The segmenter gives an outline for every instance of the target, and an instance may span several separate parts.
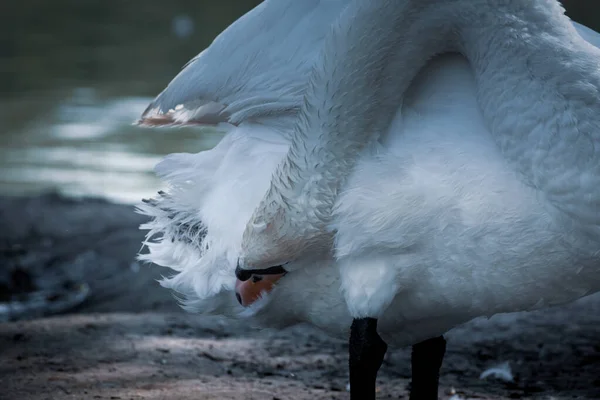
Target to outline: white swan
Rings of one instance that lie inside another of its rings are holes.
[[[385,340],[396,345],[412,344],[442,334],[452,327],[477,316],[564,303],[597,290],[600,286],[598,268],[584,261],[599,261],[582,245],[573,253],[568,234],[578,230],[561,230],[545,207],[546,199],[526,184],[507,162],[487,128],[476,100],[477,87],[468,64],[459,56],[443,56],[428,65],[412,85],[381,145],[374,144],[363,151],[338,200],[336,215],[338,263],[324,256],[321,260],[300,259],[285,267],[293,271],[277,282],[271,293],[245,309],[237,304],[231,292],[235,283],[233,272],[240,250],[245,225],[269,186],[272,172],[287,153],[290,141],[291,106],[278,115],[277,110],[241,121],[215,149],[195,155],[171,155],[157,169],[173,186],[171,192],[140,208],[155,219],[146,227],[164,235],[161,241],[148,243],[150,254],[142,257],[180,272],[162,283],[185,295],[187,307],[196,311],[251,315],[264,324],[279,325],[308,321],[335,335],[346,335],[353,317],[376,316],[379,320],[378,330]],[[187,107],[177,107],[179,95],[193,96],[180,88],[172,93],[170,87],[160,95],[170,99],[172,105],[162,106],[160,97],[151,108],[155,120],[174,120]],[[571,48],[591,53],[564,25],[559,26],[571,35]],[[581,36],[598,45],[600,36],[576,25]],[[551,12],[558,13],[555,2],[540,1]],[[354,299],[348,287],[366,290]],[[234,98],[236,88],[219,87]],[[381,291],[371,290],[383,282],[391,283]],[[351,278],[360,279],[359,284],[347,285]],[[324,29],[312,45],[319,46]],[[201,91],[205,103],[211,91]],[[338,291],[345,282],[345,297]],[[327,25],[334,13],[321,21]],[[514,116],[524,115],[523,110],[515,110]],[[392,297],[381,302],[377,297]],[[345,273],[340,278],[339,265]]]

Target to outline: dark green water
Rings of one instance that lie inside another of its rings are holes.
[[[120,201],[133,202],[156,191],[161,186],[151,171],[154,164],[166,153],[181,151],[198,151],[212,147],[221,138],[217,132],[186,129],[164,130],[148,130],[130,126],[150,102],[190,58],[206,47],[219,32],[260,1],[246,0],[211,1],[199,0],[140,1],[56,0],[4,0],[0,5],[0,194],[25,194],[54,189],[72,195],[101,195]]]
[[[218,33],[247,10],[258,4],[259,0],[119,0],[1,0],[0,5],[0,194],[25,194],[54,189],[73,195],[101,195],[120,201],[133,202],[156,191],[161,186],[150,170],[164,154],[180,151],[198,151],[212,147],[221,138],[217,132],[186,129],[166,130],[147,130],[130,126],[151,100],[180,69],[185,62],[206,47]],[[600,0],[567,0],[566,4],[573,18],[600,31]]]

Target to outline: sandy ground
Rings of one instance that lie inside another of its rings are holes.
[[[70,314],[39,319],[0,324],[0,399],[194,399],[198,400],[219,399],[347,399],[347,346],[306,325],[279,331],[260,331],[248,329],[242,322],[183,314],[176,306],[170,294],[153,281],[164,271],[155,267],[141,267],[133,261],[143,235],[136,228],[142,218],[132,213],[132,208],[96,200],[74,201],[55,196],[23,199],[0,198],[0,278],[17,266],[45,278],[37,283],[42,286],[63,278],[86,279],[93,292],[86,303]],[[600,296],[592,296],[568,306],[536,312],[497,316],[489,320],[475,320],[448,333],[448,350],[442,372],[440,395],[442,399],[500,399],[521,398],[544,399],[600,399]],[[409,349],[390,349],[379,376],[379,398],[407,399],[410,373]],[[478,378],[484,369],[508,361],[515,378],[513,382]]]

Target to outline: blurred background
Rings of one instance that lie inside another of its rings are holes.
[[[95,195],[119,202],[132,203],[155,192],[160,186],[151,169],[164,154],[180,151],[196,152],[214,146],[221,136],[216,131],[191,129],[155,130],[140,129],[132,125],[154,96],[158,94],[187,61],[208,45],[216,35],[242,14],[258,4],[259,0],[171,0],[167,2],[151,0],[108,1],[104,0],[3,0],[0,5],[0,171],[0,194],[23,195],[55,190],[68,195]],[[600,2],[588,0],[569,0],[564,2],[572,18],[600,32]]]

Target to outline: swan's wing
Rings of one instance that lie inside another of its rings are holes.
[[[199,124],[215,124],[226,122],[236,125],[246,120],[263,116],[275,116],[295,113],[301,101],[309,71],[320,47],[321,43],[333,20],[349,0],[267,0],[236,21],[218,36],[210,46],[190,61],[168,86],[149,106],[140,119],[140,125]]]

